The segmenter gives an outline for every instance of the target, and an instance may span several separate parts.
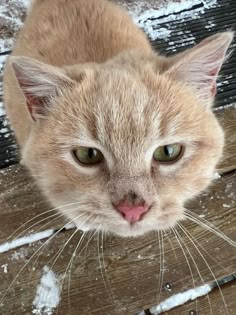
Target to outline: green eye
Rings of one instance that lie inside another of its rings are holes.
[[[153,158],[157,161],[163,163],[168,163],[175,162],[182,156],[183,148],[180,144],[169,144],[171,145],[167,145],[159,147],[154,151]]]
[[[85,165],[92,165],[99,164],[103,159],[104,158],[101,152],[98,150],[94,148],[84,147],[79,147],[79,148],[74,150],[73,153],[76,160]]]

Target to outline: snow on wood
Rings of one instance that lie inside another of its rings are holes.
[[[131,16],[132,16],[135,23],[139,26],[147,33],[151,40],[162,39],[168,39],[171,33],[168,27],[159,26],[163,24],[168,25],[168,23],[177,19],[182,21],[196,19],[200,18],[200,14],[202,14],[208,9],[213,7],[217,5],[217,0],[185,0],[187,1],[175,2],[171,2],[167,5],[161,8],[152,9],[145,11],[140,14],[135,14],[135,12],[130,12]],[[175,14],[178,13],[178,16]]]
[[[11,257],[11,261],[19,261],[21,259],[25,259],[28,253],[28,250],[27,249],[23,247],[24,248],[20,248],[18,251],[14,251],[14,253],[12,253]]]
[[[0,102],[0,116],[4,116],[6,112],[5,113],[5,109],[3,105],[3,102]]]
[[[51,315],[53,314],[55,309],[58,305],[60,301],[60,297],[61,289],[59,284],[59,280],[52,270],[50,270],[46,265],[43,270],[43,275],[37,288],[36,295],[35,300],[34,298],[33,304],[34,310],[33,308],[32,314],[39,315]]]
[[[162,313],[163,312],[168,311],[176,307],[184,304],[189,301],[195,300],[195,299],[205,295],[212,291],[212,286],[211,286],[207,284],[196,288],[185,291],[185,292],[174,295],[157,305],[150,308],[150,313],[153,315],[157,315]]]
[[[1,268],[3,268],[3,272],[6,273],[8,273],[8,263],[1,265]]]
[[[26,236],[19,238],[16,239],[12,241],[7,242],[1,245],[0,246],[0,253],[3,253],[15,248],[41,240],[49,237],[53,235],[54,231],[53,229],[49,229],[47,230]]]
[[[16,33],[22,25],[22,22],[25,14],[26,8],[26,7],[30,5],[31,1],[32,0],[1,0],[0,3],[0,32],[1,30],[0,37],[0,53],[11,49],[14,43],[14,38]]]

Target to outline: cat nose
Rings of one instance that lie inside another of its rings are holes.
[[[124,219],[128,221],[130,223],[134,223],[141,220],[142,217],[144,213],[145,213],[149,210],[150,206],[142,204],[137,205],[133,205],[127,204],[128,203],[123,201],[121,202],[120,202],[115,206],[118,211],[123,215]]]

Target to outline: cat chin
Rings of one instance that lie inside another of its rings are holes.
[[[121,237],[138,237],[148,233],[168,230],[175,227],[176,223],[185,219],[184,214],[179,214],[179,212],[176,216],[172,216],[169,220],[155,220],[157,221],[143,220],[138,222],[134,224],[131,224],[125,221],[117,224],[112,223],[108,225],[105,225],[101,223],[97,223],[96,225],[89,223],[81,225],[80,222],[75,222],[76,227],[80,230],[84,232],[91,231],[91,230],[103,232]]]

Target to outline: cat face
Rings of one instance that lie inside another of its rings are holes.
[[[39,125],[34,128],[30,141],[24,154],[24,159],[39,182],[41,187],[52,203],[59,208],[71,203],[73,206],[61,208],[70,219],[75,218],[76,225],[88,228],[99,228],[122,235],[137,235],[152,230],[165,229],[174,225],[176,221],[183,218],[183,202],[198,193],[208,185],[222,149],[223,135],[211,111],[206,111],[188,89],[163,75],[143,74],[143,77],[120,70],[101,70],[76,85],[71,91],[58,98],[51,108],[55,107]],[[130,201],[131,206],[145,203],[149,208],[138,221],[131,224],[116,207],[119,202],[128,200],[131,193],[136,195],[135,199]],[[161,146],[180,143],[183,151],[182,157],[175,162],[168,164],[157,162],[153,156],[155,150]],[[103,159],[99,164],[83,165],[75,158],[74,153],[79,147],[95,148],[101,152]]]
[[[33,102],[36,106],[28,108],[36,121],[29,140],[23,151],[23,158],[45,194],[52,203],[81,229],[98,229],[124,236],[137,236],[152,230],[168,229],[184,218],[184,202],[204,190],[212,179],[216,164],[221,156],[223,147],[223,132],[210,108],[213,99],[215,81],[209,76],[192,78],[191,84],[186,83],[189,73],[181,66],[182,58],[159,74],[154,69],[150,70],[150,64],[125,68],[117,67],[117,60],[113,64],[90,67],[80,72],[80,66],[73,68],[73,74],[68,70],[59,73],[51,72],[50,82],[61,86],[54,96],[42,101],[49,106],[41,106],[42,97]],[[178,155],[174,160],[167,163],[159,160],[163,155],[168,157],[177,150]],[[27,100],[32,104],[32,93]],[[27,85],[27,80],[21,79],[21,83]],[[88,157],[92,163],[86,164]]]

